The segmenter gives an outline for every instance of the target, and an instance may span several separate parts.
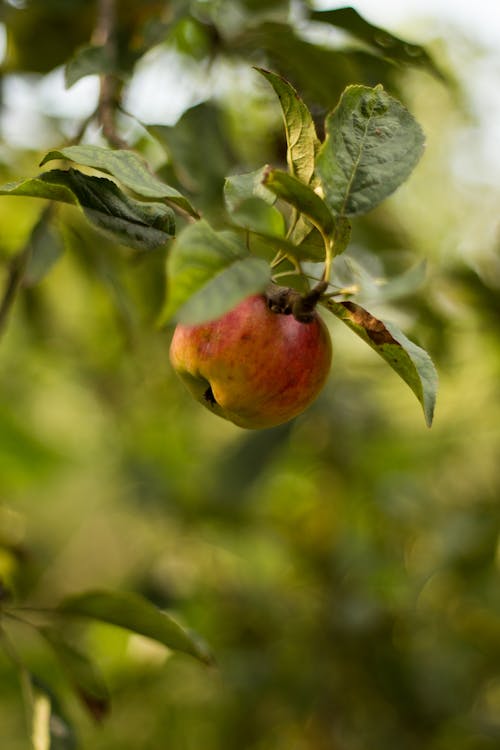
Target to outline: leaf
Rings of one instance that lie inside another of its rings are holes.
[[[278,209],[258,197],[254,197],[243,201],[231,215],[231,220],[237,225],[250,231],[280,238],[285,236],[285,223],[284,218]]]
[[[125,245],[141,250],[151,250],[161,246],[175,234],[174,214],[170,208],[160,203],[148,203],[136,200],[124,194],[116,184],[107,178],[87,175],[75,170],[71,169],[66,171],[60,170],[53,170],[42,174],[38,180],[44,184],[63,186],[69,189],[87,217],[94,225]]]
[[[359,336],[387,362],[408,385],[415,394],[422,405],[427,425],[431,426],[433,418],[438,383],[436,370],[432,361],[427,352],[409,340],[394,324],[377,319],[363,308],[352,302],[338,302],[331,299],[322,302],[325,306]]]
[[[261,68],[256,68],[258,72],[266,78],[272,86],[279,98],[284,118],[287,144],[287,160],[291,174],[304,183],[309,185],[314,173],[315,155],[320,145],[311,113],[291,84],[283,77]]]
[[[442,80],[445,78],[425,49],[421,46],[410,43],[367,21],[353,7],[344,7],[333,10],[319,11],[312,11],[309,16],[311,20],[330,24],[338,28],[342,28],[357,38],[368,44],[376,50],[385,58],[397,63],[421,67],[432,73]]]
[[[331,209],[341,215],[358,215],[368,212],[397,189],[410,174],[420,158],[424,147],[424,136],[420,127],[414,118],[400,102],[389,96],[379,85],[375,89],[356,85],[346,89],[336,109],[326,119],[326,139],[317,157],[317,171],[322,183],[326,202]]]
[[[261,199],[272,206],[276,201],[276,196],[263,185],[263,179],[269,168],[267,165],[261,168],[252,172],[233,176],[226,178],[224,186],[224,198],[226,206],[229,212],[236,211],[244,201],[256,197]]]
[[[173,650],[177,650],[188,654],[207,664],[212,663],[212,658],[204,644],[189,633],[165,613],[153,606],[149,601],[137,594],[96,590],[65,598],[56,610],[61,614],[90,618],[120,627],[155,640]]]
[[[75,83],[85,76],[105,74],[116,72],[113,61],[110,57],[107,47],[100,45],[85,45],[76,50],[75,54],[68,60],[64,68],[65,84],[67,89],[71,88]]]
[[[425,261],[417,264],[398,275],[388,280],[381,280],[372,276],[354,258],[349,258],[349,263],[354,282],[359,286],[359,290],[356,294],[356,301],[362,304],[377,302],[378,304],[390,302],[412,294],[424,283],[426,274],[426,265]]]
[[[282,171],[269,168],[264,175],[263,184],[277,196],[290,204],[298,211],[303,214],[324,234],[328,236],[333,232],[335,224],[334,218],[325,202],[314,191],[311,187],[301,182],[296,178]]]
[[[174,126],[159,125],[149,125],[146,130],[155,137],[169,156],[169,161],[179,182],[191,193],[195,193],[198,200],[205,202],[212,206],[219,205],[224,179],[236,160],[231,147],[231,140],[227,132],[227,126],[221,109],[212,102],[203,102],[187,110]]]
[[[255,50],[261,51],[266,57],[268,66],[292,82],[305,101],[309,102],[328,111],[335,105],[344,89],[354,81],[370,85],[374,82],[390,85],[394,77],[394,65],[380,56],[364,50],[346,50],[323,46],[303,38],[300,31],[289,24],[271,21],[266,21],[247,26],[243,33],[233,40],[225,40],[231,51],[231,43],[238,54],[255,55]]]
[[[169,319],[175,314],[177,320],[191,324],[196,324],[218,317],[233,307],[246,297],[264,290],[270,280],[270,267],[263,259],[250,256],[243,243],[231,235],[216,232],[203,220],[188,227],[180,234],[169,255],[167,283],[168,289],[165,319]]]
[[[42,280],[63,253],[64,249],[62,239],[51,221],[52,212],[50,204],[34,228],[24,251],[26,255],[26,263],[22,278],[22,286],[27,287],[34,286]]]
[[[97,720],[101,720],[109,712],[110,704],[110,696],[106,685],[99,672],[88,656],[69,643],[57,629],[46,626],[38,628],[38,632],[43,636],[56,655],[78,695],[92,716]]]
[[[198,216],[197,212],[191,205],[187,198],[175,189],[165,184],[151,173],[145,161],[140,158],[137,154],[129,150],[114,150],[92,145],[77,145],[51,151],[42,159],[41,166],[55,159],[69,160],[79,164],[109,173],[125,186],[141,197],[167,200],[194,217]]]
[[[21,181],[6,183],[0,187],[0,195],[26,197],[33,197],[46,199],[71,204],[77,204],[77,199],[73,192],[64,183],[58,184],[52,181],[46,176],[53,173],[49,172],[34,178],[29,178]]]
[[[37,197],[81,206],[86,216],[93,224],[125,245],[142,250],[150,250],[161,246],[175,234],[175,224],[173,211],[169,207],[159,203],[146,203],[125,195],[115,183],[106,178],[87,175],[75,170],[53,170],[43,173],[38,177],[19,182],[6,184],[0,188],[0,195]]]

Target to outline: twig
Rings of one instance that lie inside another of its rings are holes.
[[[129,144],[117,133],[115,118],[119,102],[120,81],[114,73],[107,73],[100,76],[100,88],[98,108],[98,118],[102,128],[102,133],[110,145],[120,148],[127,148]],[[112,71],[117,68],[116,22],[116,0],[98,0],[98,14],[96,26],[93,35],[93,42],[104,47]]]
[[[22,283],[28,258],[29,247],[19,253],[12,259],[6,281],[2,297],[0,300],[0,335],[4,332],[10,312],[16,299],[17,293]]]

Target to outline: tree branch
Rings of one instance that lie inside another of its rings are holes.
[[[128,144],[118,133],[116,127],[116,113],[120,100],[120,91],[121,85],[117,76],[111,72],[100,76],[100,90],[98,108],[98,119],[102,128],[102,133],[110,145],[120,148],[127,148]],[[116,0],[98,0],[98,13],[96,25],[92,39],[93,43],[104,47],[112,70],[117,68],[118,60],[116,38]]]
[[[13,306],[23,279],[25,270],[27,264],[28,256],[27,250],[25,249],[12,258],[4,288],[0,301],[0,336],[4,332],[10,312]]]

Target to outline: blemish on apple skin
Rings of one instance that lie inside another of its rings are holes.
[[[216,406],[217,402],[214,396],[211,386],[209,386],[206,390],[203,395],[204,399],[212,406]]]

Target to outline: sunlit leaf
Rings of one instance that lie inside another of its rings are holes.
[[[309,184],[314,172],[315,156],[320,144],[310,111],[291,84],[281,76],[261,68],[256,69],[269,81],[279,98],[284,118],[287,143],[287,160],[291,174],[304,183]]]
[[[51,200],[71,204],[77,204],[78,202],[73,192],[63,183],[59,184],[51,180],[48,176],[53,173],[49,172],[36,177],[4,184],[0,188],[0,195],[8,196],[33,197]]]
[[[102,147],[89,145],[77,145],[51,151],[42,159],[41,166],[53,160],[67,160],[108,173],[136,194],[151,199],[166,200],[182,209],[191,215],[196,217],[197,213],[186,197],[174,188],[167,185],[153,175],[145,161],[137,154],[129,150],[114,150]]]
[[[134,593],[111,591],[91,591],[66,598],[59,606],[57,611],[62,614],[94,619],[120,627],[155,640],[173,650],[177,650],[189,654],[206,663],[211,663],[211,657],[205,645],[201,643],[199,639],[190,634],[168,615],[157,608],[144,598]]]
[[[366,213],[395,191],[410,174],[423,153],[424,136],[420,127],[414,118],[401,103],[389,95],[379,86],[374,89],[362,86],[350,86],[345,91],[336,109],[326,119],[326,139],[317,157],[317,171],[321,179],[326,203],[339,215],[354,215]]]
[[[192,324],[215,318],[230,309],[247,296],[264,290],[270,279],[270,267],[263,259],[250,256],[243,242],[231,235],[214,231],[206,222],[201,221],[188,227],[180,234],[169,255],[167,306],[165,312],[165,320],[175,315],[176,319]]]
[[[394,324],[377,319],[363,308],[352,302],[337,302],[331,299],[324,302],[325,306],[359,336],[387,362],[408,385],[415,394],[422,405],[427,425],[432,425],[438,383],[436,370],[430,357],[426,351],[409,340]]]

